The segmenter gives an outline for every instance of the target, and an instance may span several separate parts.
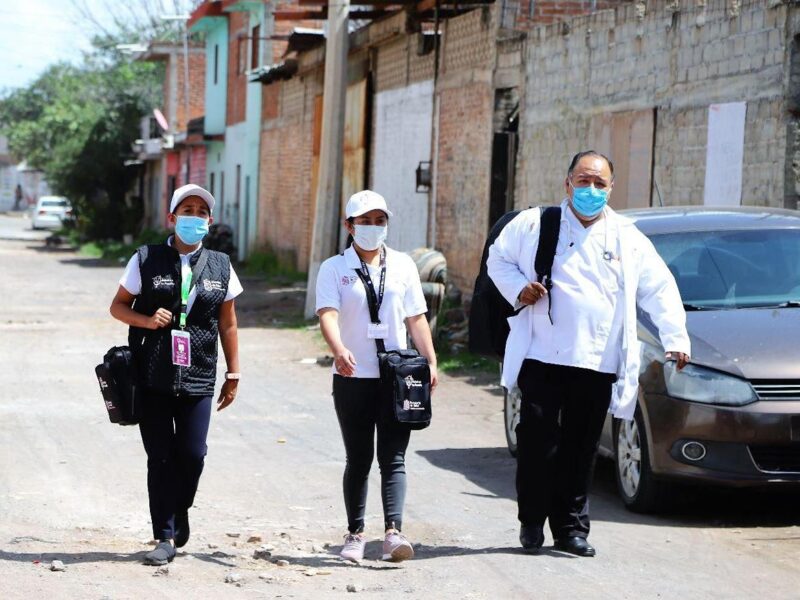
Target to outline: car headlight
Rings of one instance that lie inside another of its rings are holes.
[[[741,406],[755,402],[758,398],[753,388],[747,381],[708,369],[690,364],[685,367],[682,371],[678,371],[674,361],[669,361],[664,364],[664,372],[666,387],[670,396],[690,401],[716,405]]]

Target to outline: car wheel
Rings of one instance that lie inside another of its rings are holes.
[[[650,464],[646,431],[640,409],[637,407],[633,421],[623,420],[616,423],[614,439],[616,474],[618,491],[626,507],[633,512],[654,512],[663,507],[667,494],[668,487],[653,475]]]
[[[508,450],[512,456],[517,457],[517,443],[516,428],[520,419],[521,390],[515,386],[510,392],[504,388],[504,416],[505,432]]]

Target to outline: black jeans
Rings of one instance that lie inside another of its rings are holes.
[[[518,462],[516,479],[519,521],[525,526],[542,527],[548,517],[552,536],[556,539],[568,536],[587,537],[590,529],[588,490],[592,475],[597,447],[610,402],[612,386],[617,376],[584,369],[547,364],[532,360],[525,360],[518,381],[522,396],[520,421],[517,427]]]
[[[410,430],[395,424],[381,422],[379,415],[379,400],[380,384],[378,379],[366,378],[349,378],[334,374],[333,385],[334,404],[341,430],[346,453],[346,466],[343,478],[343,488],[349,531],[354,534],[363,531],[368,487],[368,478],[375,452],[374,448],[375,432],[377,428],[377,455],[381,476],[381,488],[385,527],[402,529],[402,515],[406,491],[405,453],[410,439]]]
[[[147,477],[150,510],[154,539],[174,539],[174,522],[176,513],[183,513],[192,505],[202,471],[207,450],[206,443],[211,414],[212,396],[200,397],[148,395],[143,400],[143,414],[140,423],[140,431],[147,457],[148,472]]]

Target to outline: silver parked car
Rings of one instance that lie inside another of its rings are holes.
[[[61,228],[65,220],[72,218],[73,210],[68,198],[57,196],[41,196],[33,208],[31,217],[32,229],[56,229]]]
[[[634,421],[625,422],[607,418],[599,453],[614,459],[619,493],[630,510],[649,511],[658,508],[667,495],[671,481],[685,481],[733,486],[796,486],[800,490],[800,212],[765,208],[713,208],[696,207],[623,211],[647,235],[676,278],[687,313],[687,324],[692,343],[692,363],[679,373],[665,358],[655,326],[641,313],[638,328],[642,359],[639,398]],[[506,435],[512,455],[516,447],[515,425],[518,421],[519,391],[505,395]]]

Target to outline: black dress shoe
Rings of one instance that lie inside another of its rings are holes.
[[[174,539],[175,547],[180,548],[186,545],[190,536],[190,529],[188,516],[188,512],[186,513],[179,513],[175,515],[175,534]]]
[[[531,553],[537,553],[543,545],[544,539],[544,535],[542,527],[528,526],[522,525],[520,529],[519,540],[524,550]]]
[[[583,557],[593,557],[596,553],[595,549],[589,544],[585,538],[574,536],[568,536],[568,537],[557,539],[554,545],[555,549],[564,552]]]

